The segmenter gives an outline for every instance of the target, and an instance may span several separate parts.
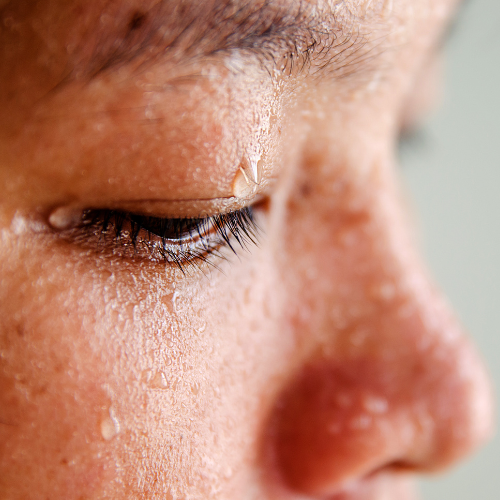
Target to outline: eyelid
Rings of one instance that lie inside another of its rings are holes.
[[[277,177],[258,180],[250,186],[253,188],[248,190],[240,196],[226,196],[210,198],[188,198],[174,199],[162,198],[112,199],[77,201],[62,204],[58,204],[46,212],[46,218],[54,229],[63,229],[79,218],[83,211],[91,209],[106,209],[160,218],[200,218],[214,216],[237,211],[249,206],[257,204],[269,196],[277,179]]]
[[[253,197],[246,199],[241,199],[234,197],[226,197],[206,199],[169,200],[149,199],[125,200],[107,202],[98,206],[90,207],[83,204],[70,204],[57,206],[48,213],[47,220],[52,227],[57,230],[66,229],[79,221],[83,212],[90,209],[105,209],[158,218],[180,219],[185,218],[203,218],[215,216],[237,211],[260,202],[266,197],[264,193],[256,193]]]
[[[204,218],[160,218],[107,209],[103,210],[87,210],[82,213],[78,224],[70,228],[65,228],[58,232],[60,238],[86,249],[90,249],[113,258],[122,258],[134,261],[149,261],[154,264],[161,263],[179,268],[185,274],[186,265],[198,267],[201,261],[217,267],[212,260],[216,257],[227,259],[222,251],[225,246],[235,254],[238,248],[246,249],[250,243],[256,245],[259,232],[259,228],[254,219],[253,207],[244,207],[243,209]]]
[[[155,217],[182,218],[193,218],[208,217],[236,211],[258,202],[265,196],[259,193],[248,199],[240,199],[234,196],[206,199],[166,200],[150,199],[128,200],[110,204],[110,208],[117,209],[128,212]]]

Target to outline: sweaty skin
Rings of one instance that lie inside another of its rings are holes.
[[[491,389],[481,361],[418,257],[398,182],[395,148],[398,135],[420,112],[442,37],[457,5],[454,0],[239,1],[123,0],[0,0],[0,351],[0,498],[7,500],[157,499],[168,500],[408,500],[414,498],[412,476],[444,469],[470,453],[491,434]],[[163,262],[123,236],[117,240],[78,224],[85,209],[111,209],[169,219],[218,215],[254,205],[258,244],[240,248],[234,237],[216,252],[194,262]]]

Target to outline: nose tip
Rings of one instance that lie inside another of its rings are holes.
[[[322,355],[311,358],[282,393],[271,424],[275,459],[283,480],[291,489],[308,494],[330,495],[339,492],[347,485],[379,471],[399,470],[424,472],[442,469],[469,453],[489,436],[492,426],[491,393],[487,375],[479,358],[470,343],[459,331],[456,323],[441,305],[433,304],[434,312],[440,318],[430,327],[417,312],[402,319],[386,313],[379,320],[371,319],[376,328],[371,332],[379,341],[346,353],[338,351],[326,357]]]

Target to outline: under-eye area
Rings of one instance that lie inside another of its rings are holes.
[[[248,249],[249,245],[256,244],[259,231],[255,218],[253,207],[245,207],[239,210],[207,217],[191,218],[165,218],[107,209],[86,210],[82,212],[81,220],[71,228],[59,232],[60,237],[86,248],[94,248],[100,253],[108,253],[113,256],[136,260],[143,260],[174,265],[184,272],[188,266],[198,266],[201,262],[217,267],[215,261],[219,258],[226,259],[225,247],[235,254],[238,250]]]

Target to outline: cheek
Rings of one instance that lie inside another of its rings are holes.
[[[7,497],[30,496],[34,490],[64,498],[78,498],[81,492],[97,493],[110,478],[105,461],[95,457],[102,456],[101,443],[101,423],[109,418],[110,401],[102,384],[104,370],[99,360],[88,346],[77,315],[73,314],[76,301],[64,297],[64,288],[54,282],[48,291],[29,285],[31,279],[23,275],[23,268],[15,268],[14,289],[6,279],[2,283],[2,319],[0,323],[1,361],[0,394],[0,414],[2,490]],[[43,308],[34,313],[33,308]],[[20,284],[22,292],[18,295]]]
[[[10,487],[18,489],[21,476],[30,478],[25,487],[53,494],[55,487],[63,498],[78,498],[82,493],[94,497],[112,492],[115,498],[145,491],[169,491],[174,497],[191,494],[208,497],[212,490],[251,482],[260,450],[261,428],[283,377],[285,362],[291,349],[276,327],[282,308],[279,281],[273,263],[264,249],[232,258],[222,272],[207,270],[207,277],[196,271],[196,275],[172,282],[163,268],[139,269],[101,261],[93,262],[73,250],[52,252],[40,245],[29,252],[11,248],[9,277],[4,280],[2,291],[2,356],[3,366],[1,419],[6,421],[4,446],[10,463],[4,464]]]

